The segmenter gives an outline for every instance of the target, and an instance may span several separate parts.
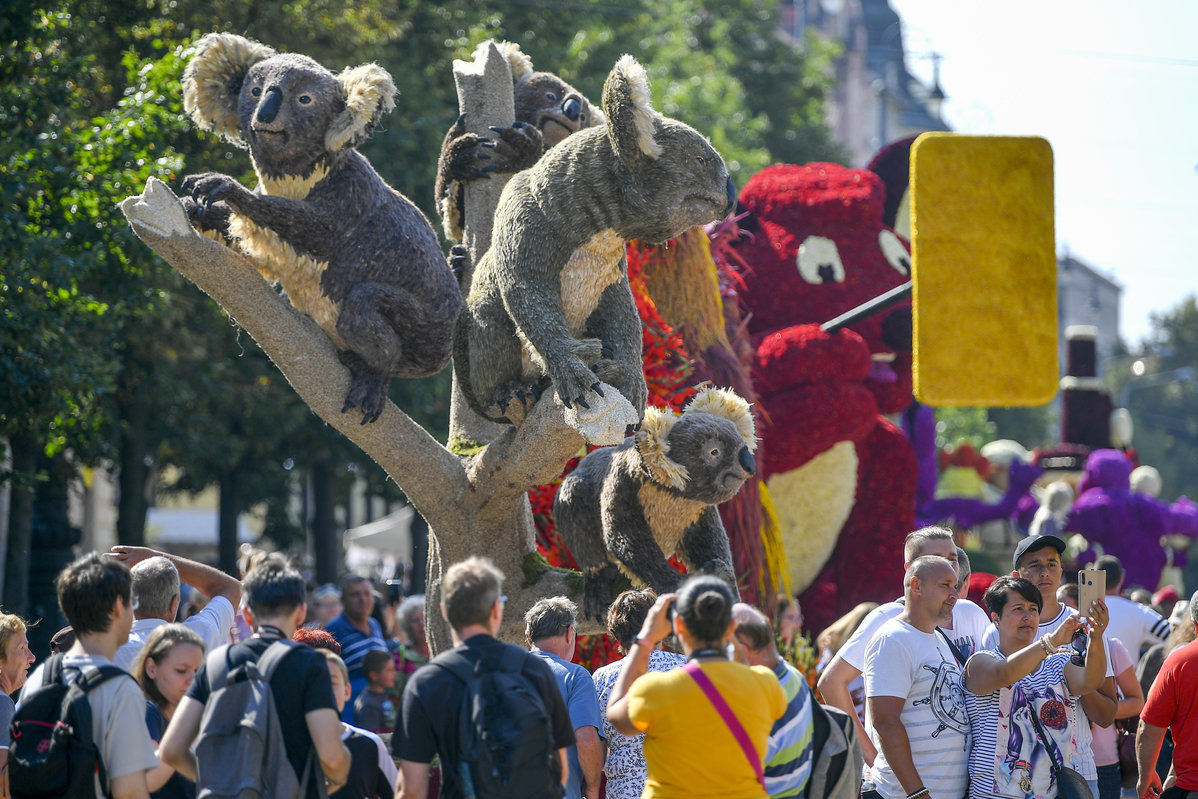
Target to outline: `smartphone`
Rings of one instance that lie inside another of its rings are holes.
[[[1089,608],[1093,602],[1104,598],[1106,586],[1106,572],[1100,569],[1083,569],[1078,572],[1078,610],[1080,615],[1088,617]]]

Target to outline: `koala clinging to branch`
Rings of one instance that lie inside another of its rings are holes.
[[[606,124],[574,133],[546,152],[534,166],[515,175],[503,190],[495,215],[491,247],[479,262],[454,335],[454,367],[467,402],[480,415],[497,422],[521,423],[529,402],[544,389],[547,376],[564,405],[585,407],[602,393],[601,382],[616,388],[641,416],[647,396],[641,361],[642,330],[628,282],[625,242],[631,238],[660,243],[694,226],[723,218],[735,205],[736,193],[722,159],[704,136],[685,124],[661,116],[650,107],[647,74],[631,55],[621,57],[606,80],[602,98]]]
[[[653,407],[647,408],[641,428],[621,445],[593,450],[561,483],[554,505],[554,522],[585,577],[584,613],[602,619],[615,594],[619,568],[637,583],[653,587],[658,593],[675,590],[683,577],[666,560],[676,551],[690,571],[712,572],[736,588],[729,542],[716,506],[732,498],[755,472],[756,431],[748,403],[730,390],[709,388],[696,395],[679,416]]]
[[[457,284],[428,220],[409,200],[388,186],[355,147],[367,138],[382,115],[394,107],[395,86],[387,72],[374,64],[348,68],[336,76],[307,56],[278,53],[266,46],[232,34],[208,34],[201,39],[183,77],[185,108],[197,125],[249,150],[260,184],[253,192],[228,175],[212,172],[188,176],[183,183],[185,207],[199,230],[218,234],[245,253],[268,281],[279,282],[292,304],[315,320],[330,335],[352,377],[343,412],[360,406],[364,424],[378,418],[384,406],[390,377],[421,377],[442,370],[450,355],[453,319],[462,301]]]
[[[469,181],[487,179],[493,174],[512,174],[532,166],[547,150],[581,129],[602,124],[603,117],[580,92],[552,73],[535,71],[531,60],[515,42],[501,42],[497,46],[506,57],[512,72],[515,120],[509,127],[492,127],[495,137],[485,137],[467,132],[463,113],[445,137],[439,159],[435,193],[445,232],[449,239],[461,240],[464,226],[463,184]]]

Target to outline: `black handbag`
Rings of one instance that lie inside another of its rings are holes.
[[[1053,753],[1053,749],[1039,721],[1038,714],[1032,706],[1029,714],[1038,735],[1048,754],[1051,768],[1057,785],[1058,799],[1094,799],[1088,783],[1080,773],[1059,763]]]

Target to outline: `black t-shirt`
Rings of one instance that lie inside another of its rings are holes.
[[[328,796],[332,799],[392,799],[394,790],[379,766],[379,745],[369,737],[357,732],[351,732],[344,742],[351,755],[351,765],[346,784]]]
[[[176,771],[160,789],[150,793],[151,799],[196,799],[196,784]],[[147,699],[146,706],[146,722],[149,735],[153,741],[160,742],[167,725],[165,718],[157,706]]]
[[[313,747],[305,717],[308,712],[326,708],[337,712],[327,661],[324,656],[307,647],[297,646],[278,666],[270,682],[271,688],[288,758],[297,776],[301,780],[306,760]],[[245,641],[231,645],[225,651],[227,667],[232,670],[248,662],[256,662],[275,639],[255,636]],[[199,702],[206,703],[210,690],[205,662],[197,672],[187,695]],[[317,797],[317,780],[325,778],[317,756],[307,790],[309,799]]]
[[[409,679],[403,694],[401,720],[392,737],[392,752],[396,758],[416,763],[430,763],[435,755],[440,755],[442,780],[441,795],[442,799],[459,799],[461,793],[454,765],[457,761],[460,749],[458,726],[465,688],[464,684],[448,670],[432,664],[435,660],[429,665],[418,669]],[[545,702],[556,747],[560,749],[575,744],[574,730],[565,704],[552,672],[544,662],[520,649],[527,656],[521,673],[538,689]],[[458,650],[474,663],[485,657],[499,661],[505,648],[519,648],[502,642],[485,633],[468,638]]]

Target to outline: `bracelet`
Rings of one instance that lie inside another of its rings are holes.
[[[930,794],[929,790],[925,787],[921,787],[917,791],[907,795],[906,799],[916,799],[921,796]]]
[[[657,647],[657,643],[645,638],[637,636],[634,640],[633,644],[639,645],[651,650]]]
[[[1048,643],[1049,634],[1046,634],[1038,640],[1045,653],[1045,657],[1051,656],[1056,650]]]

